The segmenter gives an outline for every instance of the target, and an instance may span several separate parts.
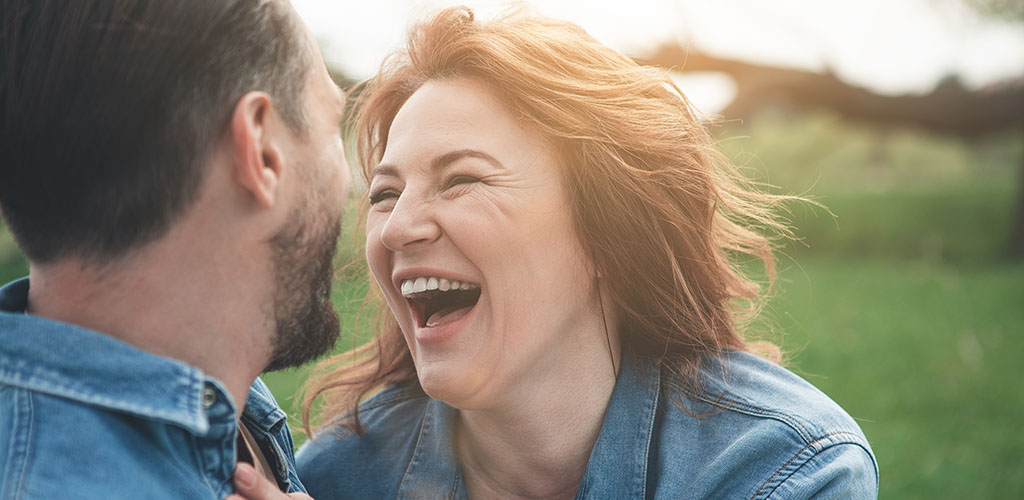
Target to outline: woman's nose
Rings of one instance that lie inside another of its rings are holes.
[[[404,193],[398,199],[382,229],[380,235],[382,243],[389,249],[393,251],[407,250],[418,245],[434,241],[441,235],[441,229],[434,217],[434,209],[430,201],[408,195]]]

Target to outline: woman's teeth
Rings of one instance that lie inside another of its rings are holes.
[[[422,292],[436,290],[444,291],[455,290],[467,290],[479,288],[478,284],[463,281],[434,277],[419,277],[402,280],[401,284],[401,291],[402,295],[408,297]]]

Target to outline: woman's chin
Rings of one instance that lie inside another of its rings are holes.
[[[459,400],[466,389],[465,384],[461,384],[457,377],[452,377],[451,371],[446,371],[442,369],[428,369],[422,370],[418,368],[418,372],[420,385],[426,394],[432,398],[449,403]]]
[[[420,385],[426,394],[432,398],[443,402],[453,407],[461,409],[469,409],[474,406],[473,401],[477,399],[483,385],[481,376],[473,375],[470,370],[458,370],[451,367],[434,366],[418,369],[418,373]]]

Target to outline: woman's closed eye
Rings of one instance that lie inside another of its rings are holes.
[[[393,189],[387,188],[385,189],[381,189],[377,191],[372,192],[369,197],[369,202],[372,207],[378,204],[387,200],[398,199],[399,193]]]
[[[446,183],[445,188],[448,189],[458,186],[480,182],[479,178],[469,175],[460,174],[452,176]]]
[[[377,190],[372,190],[368,198],[371,207],[377,207],[377,205],[388,202],[393,204],[399,197],[402,194],[394,188],[381,188]],[[471,175],[465,175],[461,174],[450,177],[443,185],[443,190],[450,190],[454,188],[467,186],[476,183],[480,182],[480,179]]]

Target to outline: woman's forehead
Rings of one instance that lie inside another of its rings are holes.
[[[524,128],[509,109],[484,84],[471,80],[457,79],[427,82],[409,98],[396,115],[391,125],[382,164],[398,164],[416,161],[430,161],[429,156],[443,154],[455,150],[477,150],[500,159],[503,156],[518,154],[546,146],[538,134]]]
[[[390,136],[397,134],[422,132],[422,128],[427,125],[434,125],[457,130],[468,127],[472,128],[484,125],[493,128],[504,126],[513,127],[517,125],[512,113],[487,86],[474,80],[462,79],[432,80],[421,86],[405,103],[399,110],[392,122]]]

